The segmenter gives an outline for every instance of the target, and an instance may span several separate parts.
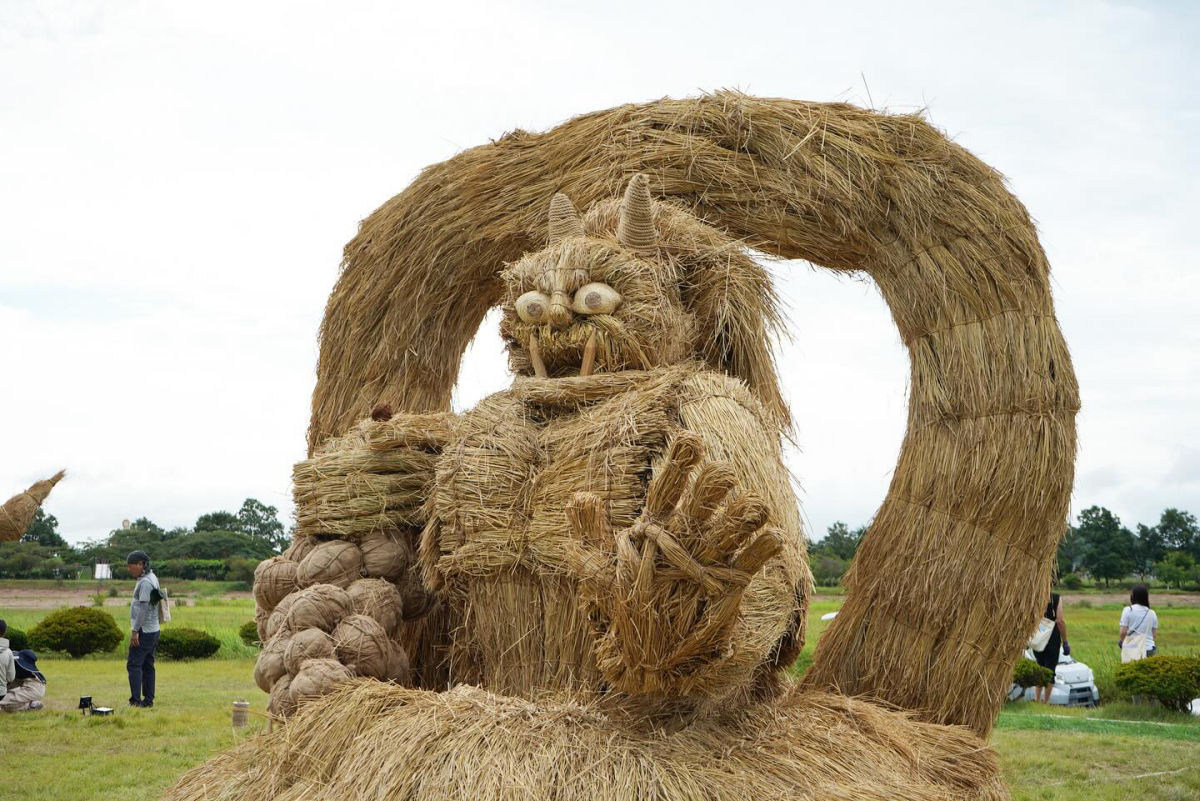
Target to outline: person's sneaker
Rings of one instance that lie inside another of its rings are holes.
[[[41,701],[34,700],[29,703],[29,708],[31,711],[38,710],[42,709],[44,705]]]
[[[131,707],[141,707],[144,705],[143,702],[135,700],[130,700],[127,704]]]
[[[142,701],[140,705],[143,708],[153,708],[154,704],[153,701]]]

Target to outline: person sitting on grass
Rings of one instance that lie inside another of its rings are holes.
[[[43,708],[43,700],[46,694],[46,678],[36,667],[37,657],[33,651],[27,649],[16,652],[13,656],[15,678],[7,686],[7,692],[0,701],[0,711],[6,712],[35,711]]]
[[[15,663],[13,654],[10,648],[9,641],[6,637],[7,631],[7,623],[0,618],[0,698],[4,697],[8,683],[15,681]]]
[[[136,549],[127,556],[127,567],[132,576],[137,580],[130,609],[131,629],[130,643],[127,660],[127,670],[130,689],[129,706],[153,708],[155,696],[155,675],[154,654],[160,635],[159,613],[157,599],[160,592],[159,582],[151,568],[148,553]]]

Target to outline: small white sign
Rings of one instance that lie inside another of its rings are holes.
[[[112,579],[112,574],[111,565],[107,563],[95,563],[93,578],[97,580]]]

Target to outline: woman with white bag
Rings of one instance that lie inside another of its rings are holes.
[[[1120,631],[1119,642],[1122,663],[1143,659],[1156,653],[1157,614],[1150,608],[1147,585],[1139,584],[1131,588],[1130,605],[1123,609],[1120,620]]]
[[[1070,649],[1067,639],[1060,595],[1052,592],[1043,617],[1029,642],[1029,647],[1032,648],[1035,661],[1054,675],[1059,660],[1060,652],[1069,656]],[[1035,688],[1035,701],[1049,703],[1053,683]]]

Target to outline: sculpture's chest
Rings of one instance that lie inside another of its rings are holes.
[[[436,510],[442,526],[443,550],[474,543],[504,550],[518,550],[528,543],[569,536],[565,507],[576,492],[592,492],[604,499],[616,528],[631,524],[641,510],[652,465],[679,424],[676,404],[664,393],[625,392],[582,407],[550,408],[511,392],[490,398],[465,418],[458,441],[444,452],[437,471]]]

